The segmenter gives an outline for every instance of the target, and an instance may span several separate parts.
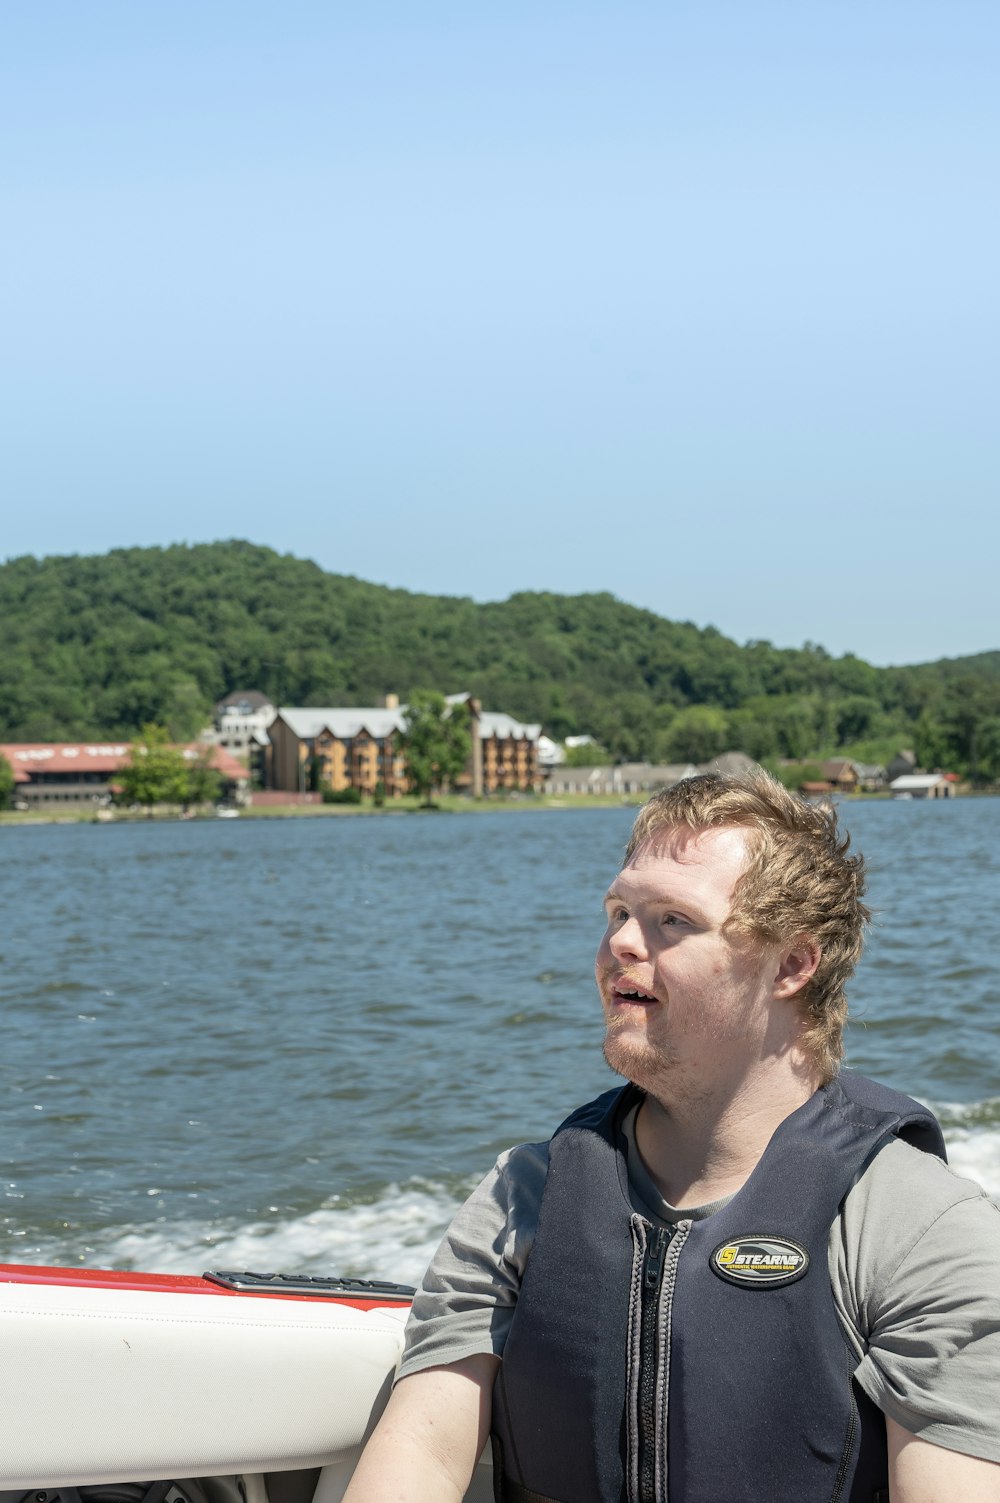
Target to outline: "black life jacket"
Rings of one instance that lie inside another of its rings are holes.
[[[843,1199],[870,1159],[895,1135],[945,1158],[942,1134],[934,1117],[914,1100],[845,1071],[781,1123],[748,1181],[722,1209],[699,1221],[680,1221],[673,1230],[654,1227],[631,1208],[620,1123],[642,1095],[633,1085],[606,1094],[570,1116],[553,1137],[538,1225],[494,1390],[493,1444],[497,1503],[871,1503],[887,1493],[886,1428],[881,1414],[852,1380],[855,1361],[836,1311],[828,1268],[828,1235]]]

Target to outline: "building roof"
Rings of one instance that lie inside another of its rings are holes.
[[[732,750],[723,753],[706,763],[701,765],[698,770],[702,772],[717,772],[725,775],[738,776],[757,766],[755,760],[741,751]]]
[[[252,713],[273,705],[268,696],[257,690],[235,690],[218,701],[215,707],[217,714],[226,709],[235,709],[242,710],[245,705],[248,712]]]
[[[485,738],[494,736],[500,739],[523,739],[537,741],[541,733],[541,724],[522,723],[510,716],[500,712],[481,711],[479,717],[480,737]]]
[[[67,775],[73,773],[94,772],[112,774],[119,769],[130,749],[127,742],[104,742],[100,743],[14,743],[0,745],[0,752],[12,766],[16,783],[29,782],[34,774],[43,772]]]
[[[129,742],[101,743],[16,743],[0,745],[0,754],[6,757],[14,772],[15,783],[29,783],[35,773],[68,775],[99,772],[110,777],[117,773],[127,761],[130,751]],[[188,761],[202,757],[228,780],[236,781],[248,779],[247,768],[223,748],[203,742],[193,742],[177,747]]]
[[[248,781],[249,775],[247,767],[223,747],[198,741],[181,745],[177,748],[188,762],[203,758],[207,765],[217,771],[228,781]]]
[[[886,768],[880,764],[866,764],[858,762],[854,763],[859,778],[867,780],[873,780],[886,777]]]
[[[513,717],[502,712],[495,712],[478,709],[478,718],[481,738],[495,736],[501,739],[526,739],[537,741],[541,734],[541,724],[521,723]],[[469,702],[478,703],[473,695],[466,692],[446,695],[446,703],[450,705]]]
[[[901,791],[915,791],[929,789],[947,781],[943,775],[936,773],[928,774],[914,774],[902,775],[892,780],[889,786],[890,790]]]
[[[368,707],[335,708],[283,707],[277,712],[296,736],[304,740],[313,739],[325,729],[339,739],[352,738],[364,730],[377,739],[406,730],[406,706],[402,705],[395,709]],[[478,717],[480,738],[490,737],[537,740],[541,732],[540,724],[525,724],[504,713],[484,711]],[[447,703],[454,704],[467,701],[469,695],[447,696]]]
[[[350,739],[365,730],[377,740],[405,729],[405,717],[402,709],[389,710],[375,707],[335,708],[283,707],[278,712],[279,716],[300,740],[311,740],[326,729],[339,739]]]
[[[845,771],[857,776],[857,766],[852,760],[843,758],[829,760],[823,763],[823,772],[826,779],[837,782]]]

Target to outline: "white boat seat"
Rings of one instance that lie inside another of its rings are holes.
[[[230,1297],[154,1291],[0,1282],[0,1406],[5,1434],[0,1452],[0,1490],[265,1472],[318,1467],[353,1456],[385,1402],[401,1349],[406,1308],[357,1309],[333,1302],[248,1296]]]

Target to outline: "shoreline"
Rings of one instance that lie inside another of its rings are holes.
[[[280,804],[238,810],[239,818],[246,820],[425,816],[444,814],[518,813],[530,810],[573,810],[591,808],[638,808],[647,800],[643,795],[581,794],[562,794],[557,796],[523,794],[518,797],[472,799],[461,795],[444,795],[430,809],[408,798],[378,807],[373,805],[303,804]],[[98,818],[95,810],[86,808],[48,812],[0,810],[0,828],[90,824],[112,826],[129,824],[215,822],[220,818],[213,807],[183,815],[174,809],[164,808],[153,812],[115,811],[110,818]],[[839,795],[836,803],[897,802],[887,790],[874,793]],[[997,792],[988,790],[968,790],[960,798],[997,797]]]
[[[408,798],[389,805],[285,804],[239,809],[239,819],[251,820],[326,818],[430,816],[441,814],[475,814],[499,811],[510,812],[545,809],[569,809],[593,807],[639,807],[644,800],[639,796],[594,795],[523,795],[517,798],[475,800],[452,795],[440,797],[430,809]],[[0,811],[0,827],[14,827],[87,824],[111,826],[130,824],[217,822],[219,817],[215,809],[197,810],[185,816],[170,808],[157,809],[151,814],[129,811],[115,812],[111,818],[99,818],[92,809],[66,810],[43,814],[35,811]]]

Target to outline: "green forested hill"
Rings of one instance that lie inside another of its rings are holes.
[[[922,762],[1000,773],[1000,651],[913,668],[877,669],[852,655],[834,659],[818,646],[786,651],[761,641],[741,647],[714,630],[672,622],[602,594],[574,596],[528,593],[480,606],[467,598],[418,595],[324,572],[314,564],[244,542],[122,550],[95,557],[18,558],[0,566],[0,740],[127,736],[150,719],[165,723],[177,737],[191,735],[208,719],[212,702],[234,688],[260,688],[279,704],[370,704],[389,689],[404,696],[422,685],[475,692],[487,706],[542,722],[553,736],[590,731],[617,757],[702,758],[737,745],[756,756],[812,756],[842,748],[877,759],[900,745],[915,745]]]

